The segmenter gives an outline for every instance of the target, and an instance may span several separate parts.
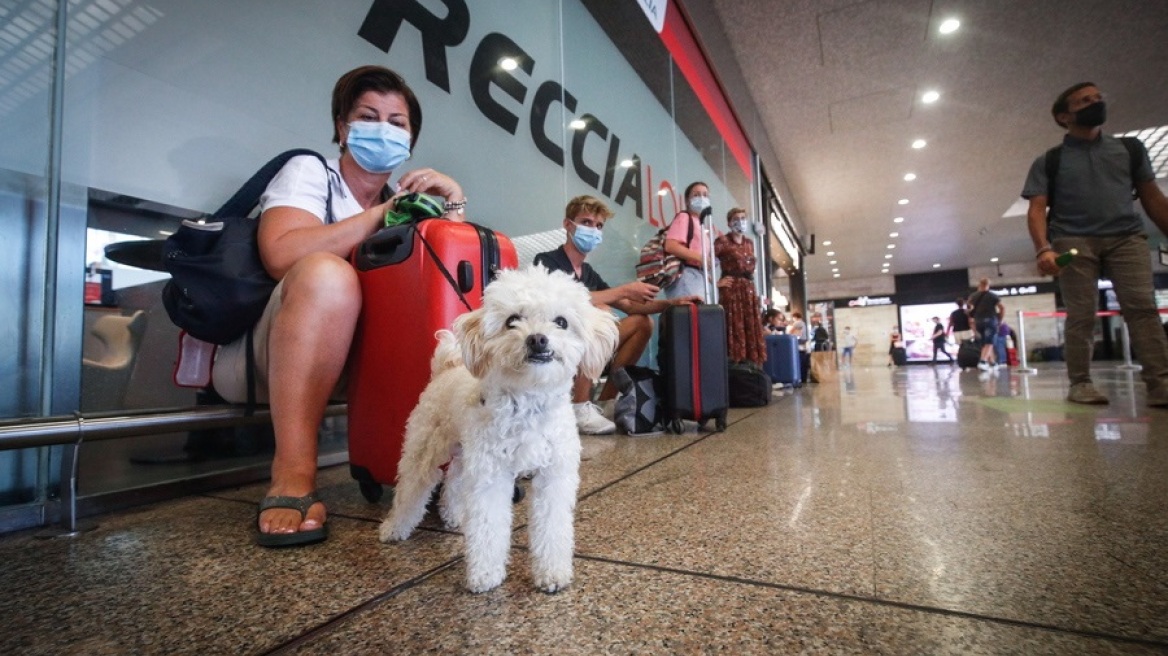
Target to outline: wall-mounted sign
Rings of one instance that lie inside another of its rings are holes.
[[[665,23],[665,16],[668,5],[668,0],[637,0],[639,4],[655,30],[659,35],[662,31]]]
[[[1019,286],[997,289],[991,289],[991,291],[1000,297],[1009,296],[1031,295],[1039,293],[1038,287],[1034,284],[1029,286]]]
[[[874,297],[863,296],[847,301],[847,307],[862,307],[871,306],[892,305],[893,301],[891,297]]]

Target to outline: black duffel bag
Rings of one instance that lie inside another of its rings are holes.
[[[768,374],[756,365],[747,363],[741,364],[730,364],[729,369],[729,407],[761,407],[769,404],[772,396],[772,381]]]

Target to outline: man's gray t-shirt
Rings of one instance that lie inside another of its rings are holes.
[[[1103,135],[1096,141],[1083,141],[1067,135],[1064,139],[1056,182],[1055,203],[1048,216],[1050,237],[1071,236],[1111,236],[1137,234],[1142,231],[1142,220],[1135,210],[1131,192],[1133,182],[1145,182],[1155,178],[1145,150],[1135,171],[1130,172],[1130,154],[1119,138]],[[1046,172],[1046,152],[1032,164],[1021,195],[1027,199],[1048,194],[1048,180]]]

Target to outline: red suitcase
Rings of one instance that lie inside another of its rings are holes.
[[[481,306],[483,288],[499,268],[518,268],[517,252],[508,237],[471,223],[430,219],[384,229],[367,238],[354,250],[351,260],[358,273],[363,295],[363,310],[356,330],[348,375],[348,436],[350,471],[365,498],[374,503],[382,497],[382,485],[395,483],[406,422],[430,378],[430,361],[437,344],[435,332],[451,327],[455,318],[469,309]]]

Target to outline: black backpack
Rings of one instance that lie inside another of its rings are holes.
[[[1061,160],[1062,144],[1048,150],[1045,155],[1045,171],[1047,178],[1047,207],[1053,207],[1054,203],[1056,185],[1055,183]],[[1134,137],[1119,137],[1120,141],[1128,151],[1129,157],[1129,175],[1132,179],[1132,193],[1133,199],[1138,197],[1134,179],[1134,174],[1147,150],[1139,139]]]
[[[313,155],[330,171],[321,155],[311,150],[293,149],[276,156],[251,177],[218,211],[205,219],[183,221],[179,229],[165,240],[163,251],[164,265],[171,277],[162,290],[163,304],[172,322],[197,339],[216,344],[228,344],[245,335],[260,319],[276,283],[268,274],[260,258],[257,236],[258,218],[248,218],[271,181],[292,156]],[[331,183],[326,200],[326,223],[333,223]]]

